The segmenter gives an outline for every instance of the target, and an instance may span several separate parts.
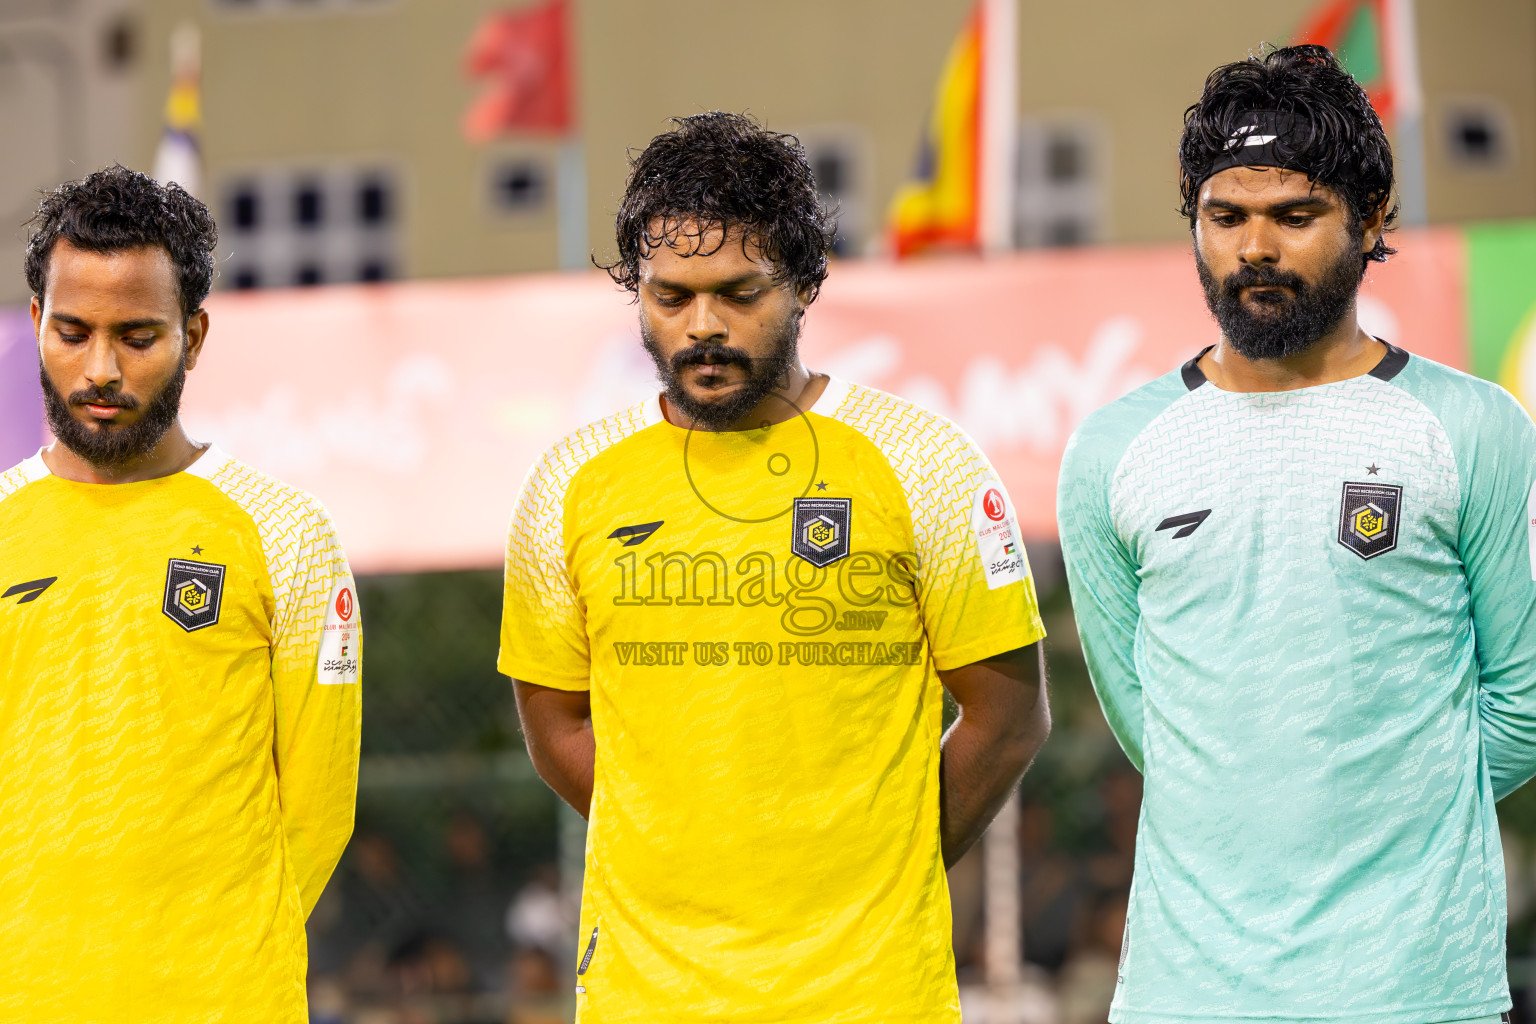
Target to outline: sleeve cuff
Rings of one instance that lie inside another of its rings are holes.
[[[503,657],[498,660],[498,671],[514,680],[538,686],[567,691],[586,691],[590,689],[590,677],[586,675],[578,676],[564,675],[553,672],[548,665],[542,665],[516,658]]]
[[[938,671],[949,671],[1012,651],[1027,647],[1044,639],[1046,634],[1042,621],[1037,619],[1020,632],[994,634],[965,644],[932,651],[932,656]]]

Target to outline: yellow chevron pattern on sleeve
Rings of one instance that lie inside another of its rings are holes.
[[[28,463],[24,462],[13,467],[0,474],[0,500],[3,500],[18,491],[31,481],[31,475],[28,470]]]
[[[908,400],[871,388],[853,385],[831,416],[858,431],[878,447],[897,476],[909,507],[918,563],[919,595],[938,667],[955,668],[977,653],[1000,654],[1006,649],[987,639],[987,631],[994,628],[1008,633],[1004,623],[1024,623],[1025,631],[1015,636],[1018,648],[1035,642],[1045,635],[1027,559],[1006,492],[994,469],[974,441],[957,424]],[[984,519],[979,508],[991,490],[998,494],[1002,513],[993,524]],[[1017,559],[1019,565],[1001,576],[994,570],[989,578],[990,553]],[[1003,578],[1023,582],[1016,592],[997,600],[989,593]],[[978,520],[1000,534],[994,553],[989,552],[991,538],[978,529]],[[998,614],[976,614],[995,605]]]
[[[566,498],[570,483],[580,468],[599,453],[647,426],[650,401],[635,405],[578,430],[550,448],[528,474],[514,508],[507,541],[501,653],[498,662],[498,671],[523,681],[565,689],[587,689],[589,665],[585,628],[568,568],[565,532]],[[522,627],[529,622],[539,623],[543,629],[531,631]]]
[[[278,648],[287,660],[276,667],[286,671],[305,667],[292,659],[307,657],[302,640],[319,634],[336,580],[350,575],[343,550],[324,508],[307,493],[276,480],[232,458],[212,474],[209,480],[245,511],[256,523],[265,555],[275,607],[272,625],[275,636],[289,642]]]

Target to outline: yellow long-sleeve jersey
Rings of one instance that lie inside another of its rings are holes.
[[[317,501],[213,449],[184,472],[145,482],[96,486],[55,478],[35,456],[0,477],[0,1022],[305,1022],[305,923],[352,830],[360,729],[360,621],[354,582],[326,513]]]

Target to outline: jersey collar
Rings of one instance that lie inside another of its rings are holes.
[[[813,413],[831,417],[847,398],[853,387],[851,383],[829,373],[826,387],[813,405],[802,412]],[[645,402],[642,408],[645,426],[650,426],[667,421],[661,405],[662,397],[660,392]],[[201,461],[206,461],[213,449],[208,452]]]
[[[1374,368],[1368,371],[1369,375],[1384,381],[1389,381],[1399,374],[1409,361],[1410,353],[1381,339],[1375,338],[1386,346],[1386,353]],[[1199,361],[1215,347],[1211,345],[1203,349],[1181,367],[1181,377],[1188,390],[1193,391],[1209,381],[1199,366]]]
[[[215,444],[209,444],[193,463],[182,472],[205,479],[209,479],[234,459]],[[18,466],[27,482],[36,482],[52,475],[42,457],[43,447],[37,453],[22,462]]]

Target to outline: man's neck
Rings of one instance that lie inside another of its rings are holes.
[[[155,448],[146,456],[121,465],[99,466],[86,460],[56,440],[41,452],[44,464],[55,477],[75,482],[98,484],[121,484],[156,479],[183,471],[193,464],[207,449],[208,445],[198,445],[189,438],[178,420],[165,434]]]
[[[1249,359],[1238,352],[1225,337],[1199,360],[1199,367],[1209,381],[1221,390],[1247,393],[1287,391],[1350,379],[1367,373],[1378,365],[1386,353],[1385,345],[1362,330],[1352,309],[1333,330],[1303,352],[1279,359]]]
[[[825,374],[810,373],[798,359],[786,376],[784,385],[776,389],[761,401],[748,413],[720,430],[747,430],[784,422],[810,409],[825,390],[830,378]],[[709,429],[698,424],[667,400],[663,394],[661,401],[663,413],[668,422],[686,429]]]

